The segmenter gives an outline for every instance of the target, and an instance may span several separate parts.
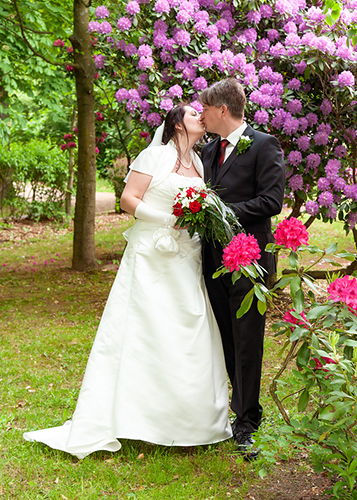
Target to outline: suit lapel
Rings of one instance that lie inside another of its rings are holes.
[[[244,155],[247,153],[244,153],[237,155],[237,148],[239,140],[237,144],[234,148],[229,156],[218,171],[215,181],[215,184],[218,184],[221,179],[229,169],[235,161],[239,164],[244,163]],[[247,136],[253,139],[254,129],[248,125],[242,135]]]

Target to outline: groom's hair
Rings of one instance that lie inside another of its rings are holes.
[[[198,101],[202,104],[208,106],[214,106],[218,108],[225,104],[229,112],[234,119],[242,119],[244,116],[244,110],[246,102],[245,92],[243,87],[234,77],[219,81],[203,91],[198,97]]]

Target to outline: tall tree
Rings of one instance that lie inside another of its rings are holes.
[[[25,0],[4,0],[0,6],[0,81],[6,90],[24,86],[28,80],[27,70],[33,79],[35,74],[40,81],[42,74],[54,72],[56,67],[72,66],[76,82],[76,87],[78,114],[78,177],[76,206],[74,224],[73,269],[82,270],[96,266],[94,238],[95,178],[95,146],[93,81],[95,72],[91,54],[90,36],[88,32],[89,9],[91,0],[86,3],[82,0],[65,1],[53,0],[49,2]],[[70,61],[60,62],[53,44],[56,38],[64,38],[68,36],[71,26],[70,5],[73,10],[73,34],[69,37],[74,50],[74,62]]]

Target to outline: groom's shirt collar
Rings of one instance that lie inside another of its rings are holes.
[[[243,122],[243,124],[241,125],[230,134],[228,136],[226,139],[229,141],[227,146],[226,149],[224,162],[226,160],[233,150],[234,148],[237,144],[241,136],[244,132],[247,126],[247,122]],[[222,136],[220,140],[224,139]]]
[[[231,145],[234,147],[236,146],[240,137],[244,132],[247,126],[247,123],[245,122],[241,125],[230,134],[228,135],[226,139],[228,140],[230,144],[227,147]],[[223,138],[222,138],[220,139],[225,139]]]

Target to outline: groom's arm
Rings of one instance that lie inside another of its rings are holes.
[[[243,227],[260,223],[262,219],[266,219],[271,217],[280,213],[282,208],[284,196],[285,182],[285,166],[279,141],[274,136],[266,135],[263,141],[257,144],[258,148],[256,156],[255,171],[255,178],[251,181],[255,183],[255,197],[249,200],[233,203],[236,212]]]

